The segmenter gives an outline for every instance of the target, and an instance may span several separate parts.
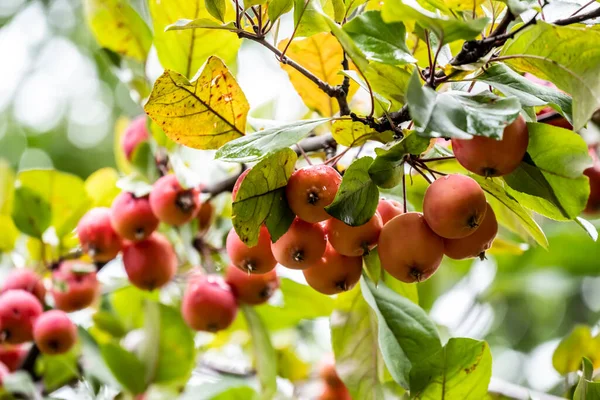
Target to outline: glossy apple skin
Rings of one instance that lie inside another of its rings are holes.
[[[128,242],[123,252],[123,264],[129,280],[133,285],[143,290],[151,291],[164,286],[173,278],[177,270],[178,260],[172,245],[165,236],[156,232],[145,240],[136,242]]]
[[[182,301],[182,315],[188,326],[195,330],[200,331],[216,332],[225,329],[231,325],[236,317],[238,309],[236,299],[230,286],[226,283],[222,277],[214,275],[196,275],[190,279]]]
[[[345,256],[339,253],[329,244],[328,244],[324,255],[316,264],[302,271],[307,282],[311,287],[321,293],[328,295],[337,294],[346,291],[351,290],[359,280],[362,272],[362,258]]]
[[[43,309],[41,304],[37,298],[29,292],[17,289],[9,291],[0,295],[0,334],[3,339],[3,343],[12,344],[19,344],[33,340],[33,327],[36,320],[42,313]]]
[[[326,165],[321,164],[307,167],[298,170],[293,173],[288,182],[286,189],[286,197],[291,210],[301,219],[307,222],[315,223],[324,221],[331,217],[324,208],[332,203],[339,188],[342,179],[338,171],[331,167]]]
[[[138,197],[128,192],[121,192],[114,200],[111,207],[111,223],[115,231],[123,238],[131,241],[142,240],[148,237],[155,231],[159,224],[159,220],[154,214],[150,205],[148,196]]]
[[[57,309],[67,312],[72,312],[80,310],[89,306],[93,303],[97,296],[99,291],[99,283],[93,265],[77,260],[69,260],[61,263],[58,269],[54,270],[52,274],[53,283],[52,294]],[[80,272],[84,270],[91,272]]]
[[[504,129],[502,140],[480,136],[473,136],[472,139],[452,139],[452,148],[457,161],[465,168],[469,171],[485,177],[494,177],[503,176],[511,173],[518,167],[526,153],[529,141],[529,136],[527,126],[523,117],[520,116]]]
[[[444,252],[444,240],[429,228],[422,213],[410,212],[398,216],[389,221],[382,230],[378,244],[378,251],[382,268],[396,279],[407,283],[420,282],[427,279],[436,272],[443,258]]]
[[[473,234],[461,239],[444,239],[444,251],[445,255],[453,259],[459,260],[481,256],[491,247],[498,231],[498,225],[494,211],[489,204],[484,218],[481,224]]]
[[[264,274],[249,274],[234,266],[229,266],[227,269],[225,279],[230,286],[238,302],[253,305],[258,305],[266,302],[280,286],[279,278],[275,270],[270,271]]]
[[[135,150],[140,144],[148,140],[149,135],[146,124],[147,119],[145,115],[140,115],[133,120],[123,134],[121,141],[121,145],[124,152],[128,160],[131,161]]]
[[[122,240],[113,227],[111,221],[111,209],[104,207],[98,207],[90,210],[81,218],[77,226],[77,234],[83,250],[86,253],[96,261],[103,262],[107,262],[115,258],[122,248]]]
[[[366,254],[376,246],[383,224],[382,218],[377,211],[368,222],[362,225],[354,227],[348,225],[338,219],[332,218],[326,221],[326,230],[329,242],[340,254],[347,256],[361,256]]]
[[[229,232],[226,242],[226,247],[231,263],[245,272],[264,274],[274,269],[277,264],[272,252],[270,234],[264,225],[260,228],[257,246],[249,247],[241,240],[233,228]]]
[[[377,211],[381,217],[384,225],[390,220],[396,216],[401,214],[404,212],[404,208],[403,204],[398,201],[391,199],[380,199],[378,204]]]
[[[471,178],[460,174],[451,174],[437,179],[426,189],[423,204],[423,214],[428,225],[437,235],[449,239],[456,239],[468,236],[474,232],[481,223],[485,215],[487,204],[485,194],[477,182]]]
[[[179,182],[174,174],[168,174],[158,179],[154,184],[149,196],[149,201],[153,214],[162,222],[175,226],[180,226],[192,220],[198,214],[201,205],[200,192],[197,188],[184,189]]]
[[[11,290],[20,289],[32,293],[43,305],[45,301],[46,289],[42,280],[35,272],[30,269],[24,268],[17,269],[13,269],[4,280],[0,293],[4,293]]]
[[[323,255],[325,251],[327,243],[326,233],[324,227],[320,224],[315,224],[296,218],[286,233],[275,242],[271,244],[272,253],[278,263],[288,268],[301,270],[309,267],[316,263]]]
[[[34,341],[42,353],[52,355],[63,354],[69,351],[75,344],[77,340],[77,328],[64,311],[56,310],[49,310],[42,314],[35,323],[34,328]]]

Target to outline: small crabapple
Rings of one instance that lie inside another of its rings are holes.
[[[203,275],[198,275],[191,278],[185,291],[182,302],[181,309],[183,317],[188,326],[197,331],[202,331],[215,332],[227,328],[234,320],[237,314],[238,307],[233,293],[230,286],[226,283],[222,277],[214,275],[207,276]]]
[[[20,289],[32,293],[43,305],[45,301],[46,289],[42,280],[35,272],[30,269],[23,268],[19,269],[13,269],[5,279],[0,294],[11,290]]]
[[[77,339],[77,329],[75,325],[70,319],[65,312],[58,310],[50,310],[43,313],[35,322],[33,331],[34,337],[34,341],[42,353],[52,355],[62,354],[68,352],[74,345]]]
[[[226,242],[226,247],[231,263],[245,272],[264,274],[274,269],[277,263],[271,250],[271,241],[269,232],[265,226],[261,226],[257,246],[249,247],[241,240],[233,228],[229,232]]]
[[[487,205],[485,194],[477,182],[468,176],[457,174],[451,174],[437,179],[429,186],[425,192],[423,203],[423,214],[430,228],[439,236],[450,239],[456,239],[468,236],[476,230],[485,216]]]
[[[131,121],[130,125],[127,128],[123,134],[121,141],[121,145],[126,156],[129,161],[131,161],[135,150],[140,144],[148,140],[149,136],[146,124],[147,119],[145,115],[140,115]]]
[[[234,266],[229,266],[226,271],[225,280],[230,286],[238,302],[253,305],[265,303],[279,287],[280,283],[275,270],[270,271],[264,274],[251,274],[242,271],[238,268]]]
[[[130,240],[142,240],[148,237],[151,233],[155,231],[159,224],[159,221],[152,211],[148,196],[141,197],[137,197],[133,194],[128,192],[121,192],[114,200],[111,207],[111,223],[114,229],[122,238]]]
[[[123,264],[129,280],[132,284],[141,289],[150,291],[163,286],[171,280],[176,272],[178,261],[176,254],[171,244],[166,237],[161,234],[155,232],[144,240],[136,242],[130,242],[126,243],[123,253]]]
[[[179,182],[175,174],[168,174],[158,179],[154,184],[149,196],[149,200],[152,211],[157,218],[161,221],[168,224],[177,226],[185,224],[194,218],[197,214],[200,208],[201,203],[200,198],[200,191],[196,188],[184,189]]]
[[[323,209],[333,202],[342,180],[340,175],[336,169],[326,165],[322,164],[307,167],[297,170],[291,175],[286,188],[286,197],[291,210],[301,219],[308,222],[314,223],[326,220],[331,216]]]
[[[326,230],[329,242],[338,253],[347,256],[361,256],[368,253],[377,243],[383,224],[382,219],[377,211],[368,222],[362,225],[356,227],[350,226],[335,218],[331,218],[326,221]]]
[[[377,207],[377,211],[381,217],[384,225],[390,220],[398,215],[402,214],[404,212],[404,208],[403,204],[398,201],[391,199],[380,199]]]
[[[526,153],[529,140],[529,136],[526,122],[522,116],[518,116],[515,120],[504,129],[502,140],[481,136],[473,136],[472,139],[452,139],[452,148],[457,161],[466,169],[481,176],[490,177],[504,176],[512,172],[518,167]]]
[[[29,292],[18,289],[6,292],[0,295],[0,342],[11,344],[18,344],[33,340],[33,325],[38,317],[42,314],[43,310],[42,306],[38,299]]]
[[[53,271],[52,276],[53,282],[52,295],[57,309],[67,312],[71,312],[83,309],[89,306],[94,302],[99,290],[99,283],[97,279],[95,266],[78,260],[68,260],[62,262],[58,268]]]
[[[292,223],[288,231],[275,242],[271,244],[271,250],[277,262],[286,267],[293,269],[304,269],[310,267],[322,257],[325,251],[327,242],[326,236],[324,228],[321,224],[315,224],[296,218]]]
[[[28,353],[26,345],[0,345],[0,362],[6,365],[11,372],[15,371],[20,368]]]
[[[498,224],[493,210],[488,203],[486,212],[484,218],[480,225],[474,233],[466,237],[458,239],[444,239],[444,252],[447,257],[458,260],[480,256],[483,256],[484,252],[490,248],[498,230]]]
[[[331,295],[347,291],[353,288],[360,278],[362,270],[362,258],[345,256],[339,253],[328,243],[325,253],[322,258],[310,267],[302,271],[307,282],[312,288],[323,294]]]
[[[389,221],[382,230],[378,244],[378,251],[382,268],[395,278],[406,283],[418,282],[426,280],[437,270],[443,258],[444,244],[443,239],[434,233],[427,224],[422,213],[410,212],[398,216]]]
[[[245,178],[248,174],[250,172],[251,168],[244,170],[239,176],[236,181],[232,190],[232,200],[235,201],[237,194],[242,183]]]
[[[593,161],[593,165],[585,170],[584,174],[589,178],[590,192],[584,212],[591,214],[595,213],[600,211],[600,161],[597,155],[595,146],[590,146],[589,153]]]
[[[103,262],[108,262],[116,257],[122,247],[122,239],[116,232],[111,223],[111,209],[104,207],[98,207],[90,210],[81,218],[77,226],[77,233],[82,249],[85,252],[96,261]]]

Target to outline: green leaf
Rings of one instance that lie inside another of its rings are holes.
[[[8,162],[3,159],[0,159],[0,215],[10,215],[12,210],[14,189],[14,184],[15,176],[14,172],[8,163]]]
[[[348,23],[344,25],[343,29],[353,39],[357,46],[365,55],[367,59],[374,61],[393,65],[417,62],[405,44],[406,31],[404,26],[401,22],[386,23],[382,20],[380,11],[369,11],[354,18]]]
[[[555,370],[562,375],[567,375],[568,373],[575,372],[579,369],[581,361],[583,357],[597,357],[598,343],[592,336],[590,327],[585,325],[576,325],[569,334],[562,339],[553,354],[552,359],[552,364]]]
[[[586,143],[580,136],[572,131],[541,123],[528,123],[529,139],[528,156],[514,172],[503,178],[511,188],[509,192],[524,206],[547,217],[559,220],[571,220],[576,218],[585,208],[590,189],[587,177],[583,176],[583,171],[592,165],[592,161],[589,155]]]
[[[600,398],[600,382],[593,382],[593,375],[594,369],[593,365],[589,359],[583,357],[582,364],[582,374],[573,396],[573,400],[594,400]]]
[[[209,14],[221,22],[225,22],[225,18],[226,6],[225,0],[205,0],[205,6]]]
[[[234,22],[232,22],[221,24],[211,19],[205,18],[200,18],[195,20],[185,19],[180,19],[172,24],[165,27],[165,31],[173,31],[191,29],[212,29],[232,31],[237,31]]]
[[[59,239],[71,233],[76,226],[79,220],[85,213],[90,208],[91,202],[87,195],[83,180],[77,176],[70,174],[54,170],[29,170],[18,173],[17,181],[21,188],[26,188],[34,192],[46,203],[50,206],[51,220],[50,225],[54,227],[57,235]]]
[[[104,360],[114,376],[120,384],[130,392],[134,394],[139,394],[144,392],[147,386],[145,380],[146,368],[135,354],[126,350],[116,343],[109,342],[101,345],[101,353]]]
[[[321,0],[294,0],[294,25],[297,37],[309,37],[318,33],[327,31],[327,24],[321,15],[325,13],[323,3],[325,6],[329,5],[331,15],[333,15],[333,9],[332,4],[325,0],[322,2]]]
[[[144,360],[148,373],[147,383],[183,383],[187,381],[195,364],[194,334],[183,321],[180,311],[171,307],[151,301],[146,301],[144,329],[146,334],[145,339],[140,348],[140,358]]]
[[[147,292],[130,285],[113,292],[108,295],[113,311],[119,318],[122,324],[128,331],[136,329],[142,328],[144,323],[144,306],[147,301],[158,300],[159,296],[159,291]]]
[[[146,112],[164,131],[169,138],[178,143],[197,149],[217,149],[225,143],[245,135],[246,117],[249,109],[249,105],[245,96],[235,79],[222,60],[216,57],[210,57],[195,80],[190,82],[182,75],[174,71],[166,70],[155,82],[150,97],[144,107]]]
[[[50,204],[39,194],[28,187],[18,187],[14,193],[15,204],[12,211],[12,218],[16,227],[22,232],[30,236],[40,239],[47,228],[51,226],[52,214]]]
[[[292,149],[286,148],[270,155],[253,167],[242,182],[232,206],[232,217],[233,225],[240,239],[250,247],[255,246],[258,242],[258,235],[261,224],[265,223],[274,242],[286,232],[294,218],[285,198],[285,187],[294,169],[297,158],[296,154]]]
[[[292,10],[294,4],[294,0],[271,0],[268,4],[268,17],[270,21],[274,24],[282,15]]]
[[[522,228],[531,237],[544,248],[548,248],[548,241],[545,235],[533,218],[530,211],[526,209],[508,192],[503,181],[495,178],[487,178],[474,174],[469,174],[470,177],[477,181],[484,191],[496,199],[498,203],[502,205],[512,212],[517,218],[518,228]],[[495,208],[499,222],[504,210]],[[515,228],[510,230],[517,232]]]
[[[413,365],[435,353],[441,349],[441,343],[435,325],[421,308],[408,299],[397,294],[389,288],[382,282],[376,287],[374,283],[363,276],[361,280],[361,289],[364,298],[377,316],[379,331],[378,335],[380,348],[387,367],[393,379],[405,389],[409,389],[409,373]]]
[[[406,24],[416,24],[423,29],[433,31],[438,38],[442,38],[441,43],[446,44],[461,39],[468,40],[475,39],[483,30],[486,26],[488,22],[488,18],[480,18],[466,21],[437,15],[429,11],[422,8],[417,4],[408,5],[405,0],[386,0],[382,9],[382,17],[384,21],[388,23],[395,22],[403,22]]]
[[[326,212],[336,218],[351,226],[359,226],[368,222],[375,213],[379,199],[379,192],[377,187],[370,177],[368,171],[373,161],[372,157],[362,157],[351,164],[345,172],[339,189],[333,201],[329,206],[325,207]]]
[[[392,139],[394,134],[390,131],[380,133],[360,121],[344,120],[335,120],[331,128],[333,137],[338,144],[348,147],[354,147],[359,146],[370,140],[375,140],[384,143]]]
[[[504,61],[519,71],[532,73],[542,79],[550,81],[573,97],[573,126],[575,131],[581,129],[600,105],[600,82],[597,78],[600,73],[600,27],[586,27],[582,25],[558,26],[539,21],[535,25],[521,32],[512,40],[505,44],[500,55],[509,58]]]
[[[360,71],[365,71],[368,67],[369,63],[366,57],[347,32],[342,29],[336,22],[323,12],[322,12],[321,17],[325,22],[331,32],[337,39],[346,53]]]
[[[410,80],[407,95],[409,111],[414,122],[416,131],[422,135],[433,137],[444,137],[469,138],[474,135],[501,138],[505,127],[516,119],[521,109],[519,100],[515,97],[499,97],[489,92],[474,94],[452,91],[439,93],[427,86],[422,86],[418,75],[415,70]]]
[[[166,69],[172,69],[191,79],[210,56],[216,56],[222,59],[228,66],[235,63],[241,40],[236,35],[225,30],[211,29],[201,29],[172,32],[165,32],[165,28],[174,22],[177,18],[186,17],[195,20],[212,18],[205,5],[205,0],[148,0],[154,26],[154,43],[161,65]],[[233,8],[229,7],[226,13],[226,20],[231,21],[235,20]]]
[[[115,379],[102,357],[99,345],[86,329],[79,327],[78,332],[79,341],[81,344],[81,352],[82,362],[86,367],[84,371],[86,377],[96,379],[103,383],[112,387],[120,388],[118,383]]]
[[[19,232],[13,221],[13,219],[9,216],[0,214],[0,253],[7,252],[11,251],[14,247],[17,239],[19,235]]]
[[[392,277],[382,269],[377,248],[375,248],[363,257],[363,265],[364,271],[369,279],[377,285],[382,281],[392,290],[398,294],[410,300],[414,303],[418,305],[418,294],[417,285],[404,283]]]
[[[276,381],[277,375],[277,359],[275,350],[271,342],[270,335],[259,315],[256,312],[253,307],[242,305],[241,308],[249,328],[250,334],[252,338],[252,342],[258,377],[260,381],[263,395],[266,398],[270,398],[277,392],[277,385]]]
[[[114,199],[120,192],[117,183],[119,179],[119,174],[114,168],[106,167],[93,172],[85,181],[85,189],[88,196],[92,201],[92,207],[110,207]]]
[[[152,44],[152,34],[144,21],[126,0],[86,0],[84,1],[86,19],[96,39],[100,45],[122,55],[130,57],[141,62],[145,61],[149,50]]]
[[[377,318],[363,298],[359,287],[355,287],[351,290],[340,294],[335,301],[335,308],[330,318],[331,330],[331,341],[336,363],[336,368],[340,377],[346,385],[353,399],[376,400],[384,398],[382,385],[380,381],[380,373],[385,367],[381,353],[378,348],[377,329]]]
[[[559,112],[570,122],[572,122],[572,100],[570,96],[564,93],[552,88],[540,85],[528,79],[517,73],[504,64],[499,63],[483,70],[483,73],[477,76],[476,80],[486,83],[501,91],[504,95],[517,97],[523,107],[534,107],[538,106],[549,105]]]
[[[373,90],[380,95],[392,102],[392,109],[400,109],[406,102],[406,96],[408,89],[408,85],[413,67],[410,65],[399,67],[375,62],[371,62],[365,70],[363,71]]]
[[[371,251],[363,256],[363,269],[365,273],[366,273],[370,280],[378,284],[381,278],[382,273],[382,269],[378,254],[378,250],[379,249],[375,248]]]
[[[257,161],[278,150],[294,145],[304,138],[316,127],[326,122],[331,120],[331,118],[323,118],[312,120],[302,120],[272,128],[266,129],[241,137],[226,144],[217,151],[215,158],[230,162],[250,162]]]
[[[492,373],[492,357],[489,347],[486,342],[467,338],[451,338],[443,349],[416,363],[411,371],[410,376],[411,397],[421,400],[456,399],[467,400],[479,400],[485,398]]]
[[[384,188],[393,188],[399,184],[404,174],[404,156],[411,154],[419,155],[428,148],[430,139],[414,134],[409,134],[399,141],[383,148],[379,148],[375,150],[377,156],[368,170],[369,176],[377,186]]]
[[[52,355],[42,354],[36,363],[36,372],[43,377],[44,386],[47,390],[52,391],[61,387],[74,379],[79,378],[78,363],[78,350],[75,348],[64,354]]]

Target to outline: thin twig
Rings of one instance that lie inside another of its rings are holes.
[[[299,16],[298,21],[294,24],[295,26],[291,36],[285,47],[281,53],[280,58],[280,62],[285,63],[283,59],[288,48],[294,39],[301,21],[310,1],[311,0],[306,0]]]
[[[590,0],[590,1],[582,6],[570,15],[571,17],[576,15],[580,12],[586,8],[590,5],[596,2],[596,0]]]
[[[402,181],[403,197],[403,210],[405,214],[407,211],[406,185],[406,174],[404,168],[404,164],[402,165],[403,169]]]
[[[554,25],[564,26],[567,25],[583,22],[583,21],[600,17],[600,6],[599,8],[584,14],[575,15],[564,19],[560,19],[553,22]]]
[[[439,157],[423,159],[420,159],[420,161],[424,163],[428,162],[441,161],[455,159],[455,156],[442,156],[444,157]]]
[[[430,184],[432,183],[432,182],[426,174],[422,171],[413,163],[410,163],[411,167],[415,170],[421,175],[422,175],[425,180]]]

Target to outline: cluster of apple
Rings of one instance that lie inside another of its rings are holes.
[[[53,288],[52,293],[58,308],[44,311],[46,295],[46,289],[41,278],[30,269],[15,269],[5,278],[1,291],[0,301],[0,384],[4,376],[20,368],[24,362],[28,349],[29,343],[33,341],[42,353],[51,355],[62,354],[70,350],[77,341],[77,329],[65,312],[66,308],[62,309],[62,295]],[[64,275],[66,269],[55,273]]]
[[[295,171],[290,178],[286,190],[287,201],[296,218],[286,233],[272,244],[267,227],[261,227],[257,246],[246,247],[233,228],[229,233],[226,246],[232,264],[248,274],[263,274],[272,271],[278,263],[288,268],[302,270],[308,284],[319,292],[330,295],[350,290],[360,278],[362,269],[362,256],[377,246],[382,267],[395,278],[407,282],[423,281],[436,271],[444,255],[454,259],[482,256],[490,246],[497,233],[498,227],[494,212],[487,202],[483,191],[476,181],[466,175],[452,174],[435,180],[427,189],[423,203],[423,213],[405,211],[401,204],[393,200],[380,200],[376,211],[367,223],[353,227],[329,215],[324,208],[333,201],[341,183],[341,175],[333,168],[326,165],[311,165]],[[487,177],[506,175],[516,169],[524,156],[528,145],[528,134],[525,121],[520,117],[505,128],[502,140],[476,136],[470,140],[451,140],[458,162],[471,172]],[[249,169],[238,179],[232,193],[234,201],[238,190]]]

